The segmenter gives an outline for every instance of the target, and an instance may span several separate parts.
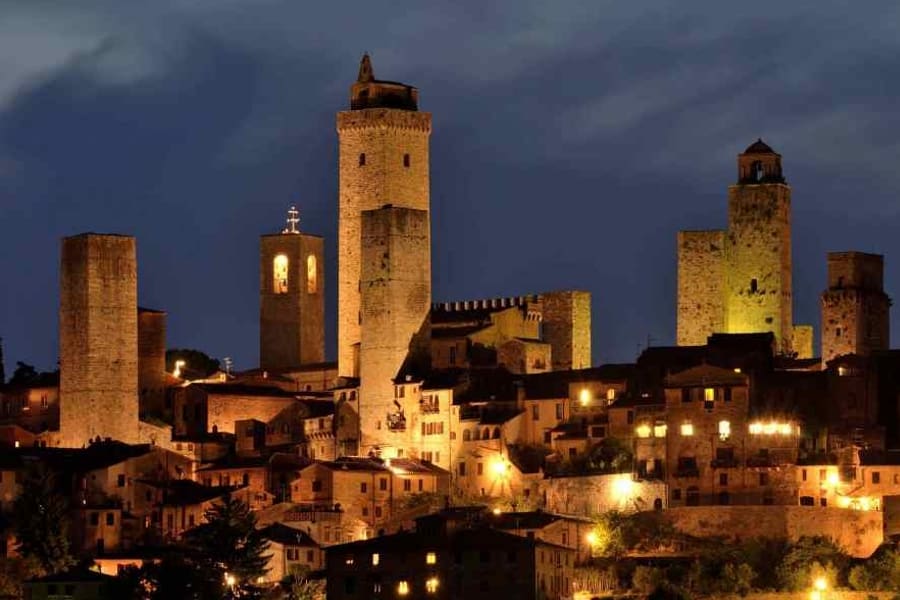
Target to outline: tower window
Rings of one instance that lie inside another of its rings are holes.
[[[283,254],[278,254],[273,261],[273,292],[276,294],[283,294],[288,292],[288,272],[289,262],[287,256]]]
[[[359,166],[365,166],[366,164],[366,154],[364,153],[360,153],[359,156],[359,163],[358,161]]]
[[[839,327],[838,326],[835,330],[835,336],[837,337],[841,337],[842,331],[843,330]]]
[[[750,282],[750,289],[751,293],[756,293],[758,290],[758,284],[757,279],[753,278]]]
[[[410,155],[407,153],[403,155],[403,166],[408,168],[410,165]]]
[[[317,261],[315,255],[310,254],[307,258],[307,292],[311,294],[317,292]]]

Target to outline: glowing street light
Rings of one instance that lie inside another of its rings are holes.
[[[613,485],[613,492],[615,497],[620,500],[629,498],[632,494],[634,483],[629,475],[625,475],[615,478]]]
[[[586,540],[588,544],[593,547],[597,545],[599,541],[599,535],[594,531],[590,531],[586,536]]]
[[[579,393],[579,401],[582,406],[586,406],[590,404],[591,398],[591,391],[587,388],[582,388]]]
[[[499,478],[506,475],[508,470],[508,466],[503,459],[498,457],[492,463],[490,467],[494,475]]]
[[[224,576],[225,582],[230,588],[234,588],[237,583],[237,580],[235,576],[227,572],[226,572]]]

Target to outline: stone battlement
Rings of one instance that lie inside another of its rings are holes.
[[[477,310],[484,311],[491,311],[500,310],[513,307],[526,307],[533,306],[541,301],[539,295],[524,295],[526,296],[506,297],[472,300],[432,303],[432,312],[454,312],[473,311]]]

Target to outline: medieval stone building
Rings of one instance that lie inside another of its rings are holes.
[[[678,274],[677,341],[678,345],[702,345],[711,333],[750,333],[771,331],[775,336],[778,353],[808,357],[812,355],[812,337],[808,326],[794,327],[792,317],[792,275],[790,210],[791,190],[782,173],[781,156],[759,139],[738,156],[738,181],[729,187],[729,221],[727,230],[703,231],[681,231],[678,235]]]

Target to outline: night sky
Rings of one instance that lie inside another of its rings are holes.
[[[794,321],[819,325],[818,295],[825,285],[825,252],[854,249],[886,254],[886,291],[899,299],[900,85],[900,3],[890,2],[661,2],[512,0],[507,2],[278,2],[241,0],[53,3],[0,2],[0,325],[8,375],[18,359],[48,370],[56,367],[59,238],[88,230],[137,235],[140,304],[169,312],[169,347],[197,347],[217,357],[231,356],[237,368],[255,367],[258,354],[258,235],[279,231],[290,203],[301,209],[301,229],[326,238],[328,355],[335,349],[337,190],[335,112],[345,108],[362,52],[371,53],[376,77],[417,85],[422,110],[433,112],[431,147],[434,300],[472,299],[571,288],[593,292],[594,361],[632,361],[642,346],[674,343],[677,230],[725,227],[727,186],[736,178],[736,155],[759,136],[783,155],[784,172],[793,189]]]

